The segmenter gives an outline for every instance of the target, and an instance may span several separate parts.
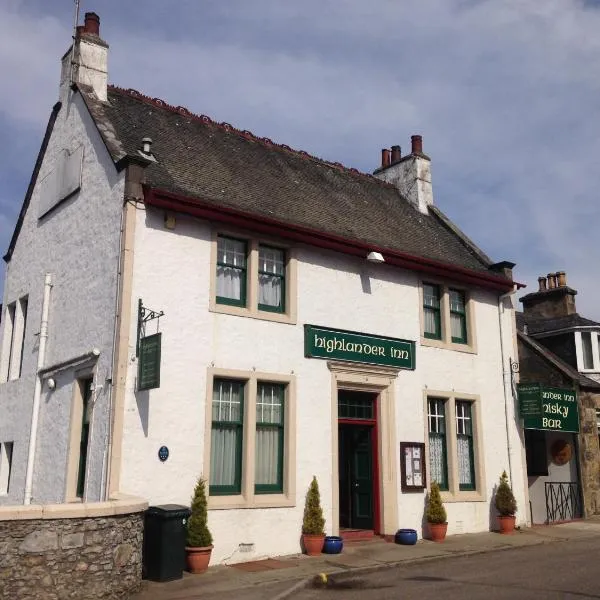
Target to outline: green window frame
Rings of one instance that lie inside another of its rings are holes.
[[[259,310],[281,313],[285,312],[286,280],[286,252],[282,249],[262,244],[259,245],[258,290],[259,301],[258,306]]]
[[[446,400],[439,398],[428,398],[428,419],[429,441],[429,470],[431,481],[437,480],[440,490],[445,491],[449,490],[448,483],[448,466],[446,428]],[[434,449],[442,449],[439,456],[434,456]],[[441,465],[435,464],[439,461]]]
[[[255,494],[283,493],[285,417],[286,389],[285,384],[267,382],[257,382],[256,413],[255,464]]]
[[[455,289],[449,289],[450,310],[451,332],[451,339],[453,343],[458,343],[467,344],[467,327],[466,304],[465,292]]]
[[[424,282],[423,287],[424,338],[441,340],[442,336],[441,317],[441,288],[437,285]]]
[[[455,404],[456,416],[457,452],[457,457],[459,477],[459,491],[471,491],[476,489],[474,454],[473,428],[472,402],[468,401],[457,400]]]
[[[245,381],[221,378],[214,378],[213,383],[210,468],[209,489],[209,495],[233,495],[241,493],[243,450],[243,436]]]
[[[217,239],[216,291],[216,303],[244,307],[247,302],[247,280],[248,246],[247,241],[219,235]],[[236,281],[239,281],[239,290],[235,293]]]

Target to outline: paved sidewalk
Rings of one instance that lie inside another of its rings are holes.
[[[144,582],[143,591],[130,600],[192,600],[196,598],[250,597],[280,599],[290,596],[307,581],[321,573],[325,573],[340,578],[370,571],[418,561],[437,560],[448,557],[506,550],[513,548],[600,536],[600,519],[591,519],[550,526],[537,526],[516,531],[513,535],[502,535],[490,532],[449,536],[440,544],[421,539],[415,546],[401,546],[378,539],[368,542],[346,543],[341,554],[310,557],[301,554],[281,557],[260,563],[254,563],[250,568],[263,569],[252,572],[233,566],[219,566],[210,568],[204,575],[192,575],[186,572],[181,580],[166,583]]]

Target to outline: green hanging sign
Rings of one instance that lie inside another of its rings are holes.
[[[161,342],[161,333],[157,333],[140,339],[139,344],[138,371],[138,390],[146,390],[160,387]]]
[[[415,369],[415,343],[411,341],[342,330],[321,327],[310,325],[305,325],[305,357],[320,358],[388,366],[406,369]]]
[[[541,408],[541,413],[529,416],[521,413],[524,420],[524,428],[541,430],[579,433],[579,418],[577,398],[576,392],[572,389],[543,387],[539,384],[519,385],[519,400],[520,406],[533,406],[535,394]],[[524,405],[521,404],[521,390],[524,390],[523,399]]]
[[[541,397],[541,388],[540,384],[518,384],[518,390],[519,412],[521,418],[536,416],[542,416],[543,413]]]

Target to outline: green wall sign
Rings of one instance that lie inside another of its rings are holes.
[[[376,336],[355,332],[305,325],[305,357],[330,359],[389,366],[406,369],[415,369],[415,342],[388,337]]]
[[[579,419],[577,397],[574,389],[548,388],[537,384],[537,397],[542,411],[540,415],[528,416],[522,415],[524,419],[524,429],[531,429],[579,433]],[[527,391],[528,398],[527,402],[533,403],[534,385],[526,385],[525,389],[532,388]],[[521,385],[519,391],[519,399],[521,396]]]
[[[541,395],[541,388],[540,384],[518,384],[518,396],[520,417],[522,418],[534,416],[542,416],[543,414]]]
[[[153,335],[141,338],[140,343],[138,365],[138,390],[146,390],[160,387],[161,340],[161,332]]]

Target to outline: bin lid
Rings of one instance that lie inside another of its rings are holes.
[[[164,504],[166,505],[151,506],[146,511],[146,515],[151,515],[162,519],[181,518],[186,518],[190,516],[191,512],[188,506],[174,504]]]

